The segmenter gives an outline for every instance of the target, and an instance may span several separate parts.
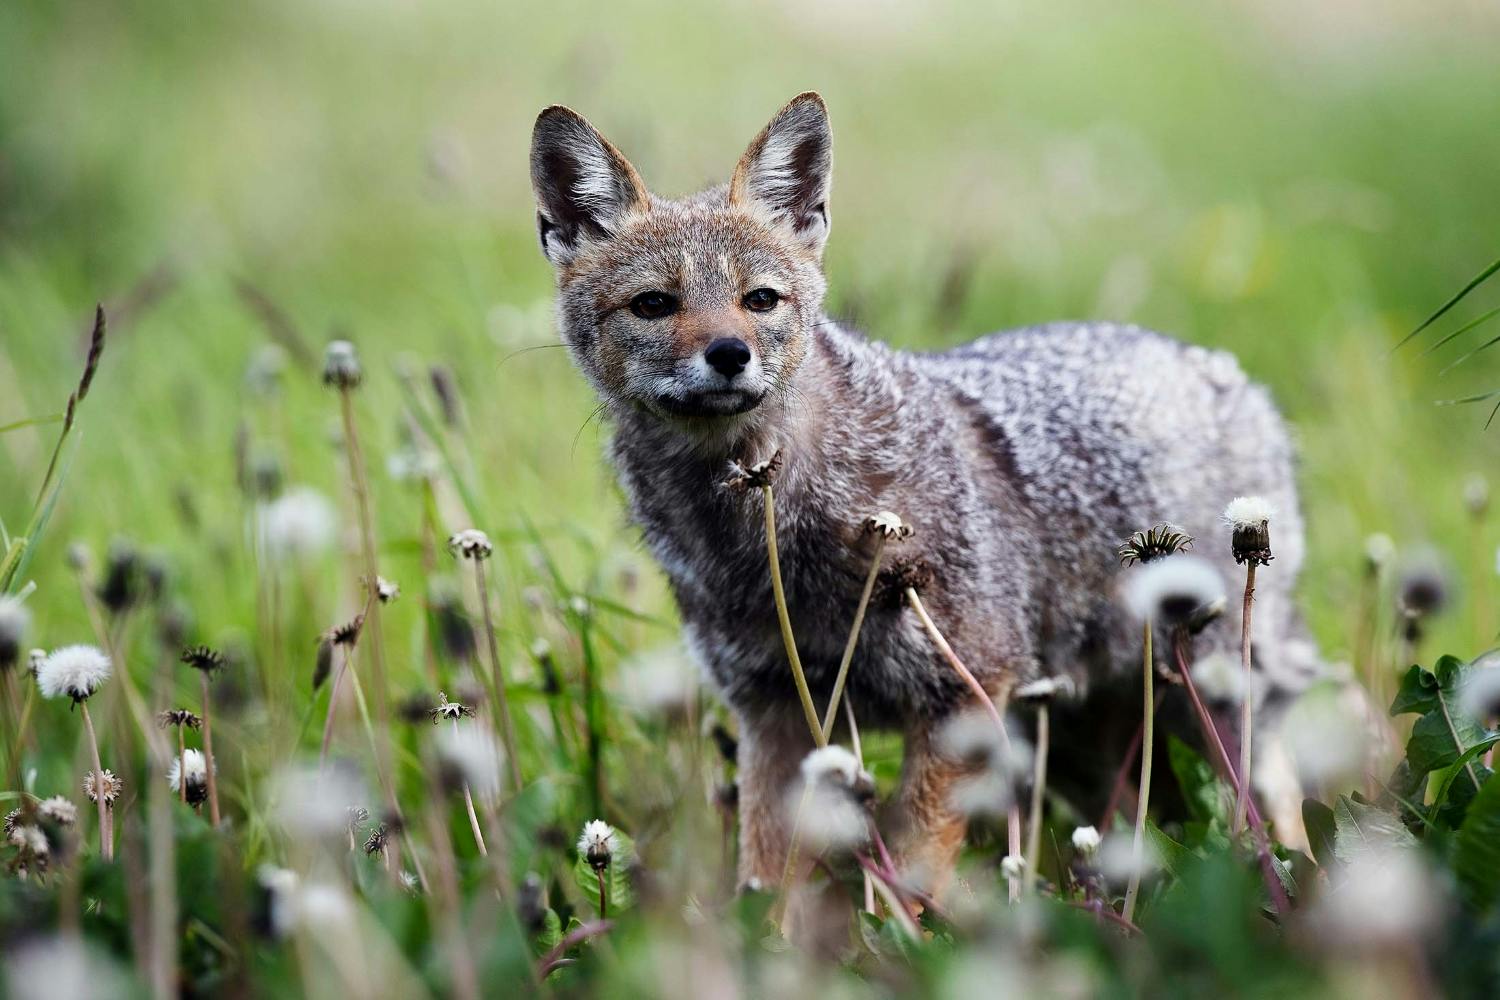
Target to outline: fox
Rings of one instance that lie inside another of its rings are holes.
[[[1219,514],[1234,496],[1259,495],[1275,508],[1275,563],[1255,588],[1254,669],[1261,699],[1303,689],[1319,675],[1291,597],[1305,550],[1290,434],[1267,390],[1247,377],[1233,356],[1137,327],[1100,322],[1058,322],[992,334],[954,349],[927,354],[893,349],[845,327],[826,315],[823,253],[830,233],[831,127],[824,99],[812,91],[792,98],[748,145],[727,182],[675,200],[651,193],[627,158],[581,115],[559,104],[536,118],[529,158],[540,249],[555,271],[558,329],[574,363],[600,397],[612,428],[607,448],[632,519],[667,580],[681,620],[683,642],[738,724],[739,883],[776,885],[787,861],[792,827],[786,804],[814,741],[794,686],[769,579],[762,491],[724,489],[730,468],[774,467],[772,498],[786,607],[814,703],[826,706],[876,543],[862,525],[876,512],[895,512],[913,532],[889,552],[922,572],[921,602],[952,648],[991,697],[1038,679],[1066,678],[1075,694],[1054,709],[1054,781],[1095,802],[1140,722],[1141,631],[1117,600],[1120,542],[1135,531],[1166,521],[1203,540],[1198,551],[1231,580],[1236,568]],[[976,707],[976,695],[945,660],[912,610],[895,599],[870,604],[848,674],[846,696],[860,727],[900,732],[904,758],[892,809],[897,863],[918,884],[946,885],[964,841],[968,820],[952,799],[964,769],[943,751],[942,727]],[[1203,647],[1238,651],[1239,625],[1223,615],[1197,638]]]

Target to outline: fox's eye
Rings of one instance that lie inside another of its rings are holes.
[[[661,291],[648,291],[635,296],[630,303],[630,309],[637,317],[649,320],[663,318],[677,311],[679,301],[674,297]]]
[[[743,303],[745,307],[753,311],[762,312],[769,311],[779,303],[781,296],[775,290],[768,288],[759,288],[749,292],[744,296]]]

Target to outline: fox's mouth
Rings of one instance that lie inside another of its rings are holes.
[[[680,394],[659,394],[655,401],[657,408],[667,415],[680,417],[701,418],[732,416],[750,412],[764,400],[765,392],[752,392],[735,389],[722,389]]]

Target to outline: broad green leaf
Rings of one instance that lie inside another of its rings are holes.
[[[1192,852],[1185,846],[1172,839],[1153,823],[1148,821],[1145,829],[1147,842],[1155,857],[1169,874],[1177,877],[1193,856]]]
[[[1170,734],[1168,742],[1168,754],[1169,764],[1190,813],[1194,819],[1206,824],[1225,818],[1225,797],[1211,766],[1194,750],[1178,737]]]
[[[1487,781],[1479,791],[1470,806],[1466,817],[1455,838],[1453,869],[1465,896],[1473,906],[1482,910],[1488,909],[1500,896],[1500,781]]]
[[[1438,680],[1434,674],[1417,665],[1412,665],[1403,677],[1389,711],[1391,717],[1414,712],[1421,713],[1432,711],[1438,707]]]
[[[1341,794],[1333,810],[1335,825],[1333,852],[1339,861],[1349,863],[1371,852],[1393,848],[1416,847],[1417,841],[1396,816],[1374,806],[1358,802]]]
[[[1494,746],[1500,743],[1500,733],[1489,732],[1471,746],[1450,765],[1443,770],[1434,788],[1431,803],[1435,807],[1443,805],[1453,790],[1454,779],[1472,765],[1481,786],[1486,783],[1490,770],[1477,762],[1477,758]],[[1472,783],[1463,783],[1472,790]]]
[[[560,918],[556,911],[549,907],[544,914],[541,928],[534,939],[533,946],[535,953],[539,955],[545,954],[559,943],[563,937],[562,927]]]
[[[1311,798],[1303,800],[1302,809],[1302,816],[1312,854],[1319,864],[1326,868],[1334,866],[1338,860],[1334,851],[1336,831],[1336,822],[1334,810],[1322,802]]]

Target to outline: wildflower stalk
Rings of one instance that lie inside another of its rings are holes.
[[[479,853],[483,857],[488,857],[488,851],[477,816],[469,783],[466,779],[463,783],[463,792],[467,814]],[[453,732],[456,736],[458,731],[456,718],[452,723]]]
[[[520,767],[515,734],[507,696],[484,570],[485,559],[475,558],[473,562],[478,596],[482,611],[487,648],[491,664],[492,684],[496,715],[515,790],[518,794],[524,786],[524,779]]]
[[[783,640],[792,670],[797,692],[815,744],[819,747],[827,746],[828,739],[814,705],[797,648],[787,605],[779,561],[773,491],[768,479],[762,486],[767,551],[774,599]]]
[[[1252,651],[1251,626],[1256,567],[1256,562],[1252,561],[1247,564],[1246,581],[1243,599],[1241,648],[1244,686],[1241,699],[1239,777],[1241,777],[1231,829],[1236,836],[1245,829],[1251,775],[1253,731],[1253,676],[1251,668]]]
[[[886,534],[877,533],[869,570],[856,609],[854,620],[841,659],[832,690],[831,696],[820,727],[824,745],[829,740],[870,599],[879,574],[886,540]]]
[[[209,671],[200,671],[203,715],[203,742],[211,824],[215,829],[219,826],[221,818],[215,773],[216,768],[212,741],[211,724],[211,703],[209,677]],[[186,783],[186,769],[181,772],[183,778],[180,783],[185,789]]]
[[[599,895],[599,918],[602,922],[607,918],[608,896],[608,891],[603,868],[595,867],[595,872],[598,883]]]
[[[80,708],[93,763],[95,799],[98,810],[99,826],[102,858],[106,861],[113,861],[113,836],[110,819],[111,810],[105,794],[105,778],[96,734],[86,700],[77,702]]]
[[[1132,846],[1132,863],[1121,915],[1126,922],[1132,922],[1140,886],[1141,872],[1144,862],[1144,836],[1148,812],[1151,780],[1154,731],[1155,698],[1153,689],[1154,671],[1152,621],[1148,617],[1143,626],[1143,717],[1141,747],[1141,773]]]
[[[1197,691],[1186,657],[1185,643],[1180,636],[1175,645],[1176,663],[1206,741],[1213,750],[1226,777],[1235,793],[1239,794],[1241,782],[1208,711]],[[1269,894],[1279,914],[1290,913],[1290,903],[1270,853],[1268,836],[1256,803],[1247,797],[1247,817],[1255,839],[1257,853]]]
[[[974,694],[990,716],[999,731],[1002,746],[1007,754],[1011,754],[1011,742],[1000,711],[984,687],[956,654],[929,615],[915,588],[907,585],[904,592],[907,603],[915,612],[934,645]],[[1007,840],[1010,853],[1020,854],[1020,814],[1018,805],[1011,802],[1007,812]],[[1009,879],[1009,894],[1012,901],[1019,898],[1021,886],[1019,880]]]
[[[148,794],[148,816],[151,917],[149,938],[151,950],[150,979],[153,995],[161,1000],[168,1000],[176,995],[175,973],[179,951],[177,928],[178,908],[175,860],[175,842],[168,790],[160,780],[150,782]],[[158,664],[154,685],[153,708],[159,711],[166,707],[171,684],[171,659],[164,656]],[[148,747],[157,766],[164,765],[171,747],[158,732],[153,731],[147,737]],[[178,724],[179,746],[179,776],[186,776],[183,726]],[[179,780],[179,790],[185,801],[186,780]]]
[[[1033,895],[1040,861],[1040,840],[1042,821],[1042,811],[1046,780],[1049,739],[1049,711],[1047,703],[1043,701],[1038,705],[1036,750],[1034,762],[1035,766],[1027,832],[1028,839],[1022,891],[1023,896]]]
[[[187,766],[184,727],[177,725],[178,745],[179,775],[185,779],[179,781],[179,799],[182,804],[186,804],[186,798],[187,782],[185,778],[187,774]]]

